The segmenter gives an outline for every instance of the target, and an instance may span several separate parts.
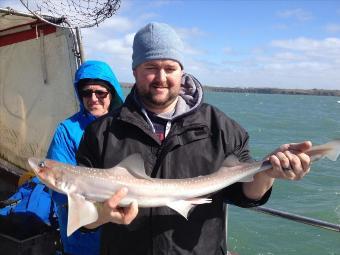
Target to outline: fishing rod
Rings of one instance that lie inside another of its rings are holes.
[[[283,218],[294,221],[321,228],[338,232],[340,232],[340,224],[336,224],[316,219],[298,215],[275,209],[258,206],[259,207],[248,208],[251,210],[274,216]]]

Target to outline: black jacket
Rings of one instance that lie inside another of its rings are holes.
[[[252,161],[248,149],[248,133],[234,121],[213,106],[200,102],[195,109],[187,114],[182,114],[171,121],[171,130],[161,145],[156,135],[152,131],[134,97],[132,91],[121,109],[93,123],[87,128],[77,154],[77,159],[80,164],[100,168],[109,168],[114,166],[127,156],[134,153],[141,153],[143,157],[147,174],[157,178],[186,178],[209,174],[217,170],[228,155],[235,154],[242,161]],[[171,209],[166,207],[154,208],[140,208],[137,218],[129,225],[107,224],[103,226],[101,250],[103,254],[137,255],[186,254],[200,254],[205,255],[226,254],[225,242],[224,219],[225,202],[232,203],[242,207],[256,206],[265,203],[269,197],[270,191],[259,201],[253,201],[246,198],[243,193],[240,183],[236,183],[213,195],[211,204],[198,205],[191,212],[187,220]]]

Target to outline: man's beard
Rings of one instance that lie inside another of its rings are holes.
[[[148,92],[142,91],[141,91],[137,89],[138,94],[142,102],[147,105],[153,106],[160,107],[164,106],[165,107],[169,105],[177,99],[178,93],[169,89],[168,92],[164,98],[160,99],[157,98],[157,93],[155,96],[150,89]]]

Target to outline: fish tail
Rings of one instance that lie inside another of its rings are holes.
[[[327,158],[333,161],[336,161],[340,154],[340,139],[336,139],[322,145],[313,146],[310,150],[306,152],[311,158],[313,162],[314,161],[324,158]]]

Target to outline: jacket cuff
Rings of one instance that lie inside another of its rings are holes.
[[[264,204],[268,201],[272,191],[272,187],[263,195],[261,199],[257,200],[251,199],[246,196],[245,195],[243,191],[242,184],[241,182],[231,185],[233,186],[231,190],[227,191],[226,197],[225,201],[230,204],[232,204],[240,207],[247,208],[259,206]]]

